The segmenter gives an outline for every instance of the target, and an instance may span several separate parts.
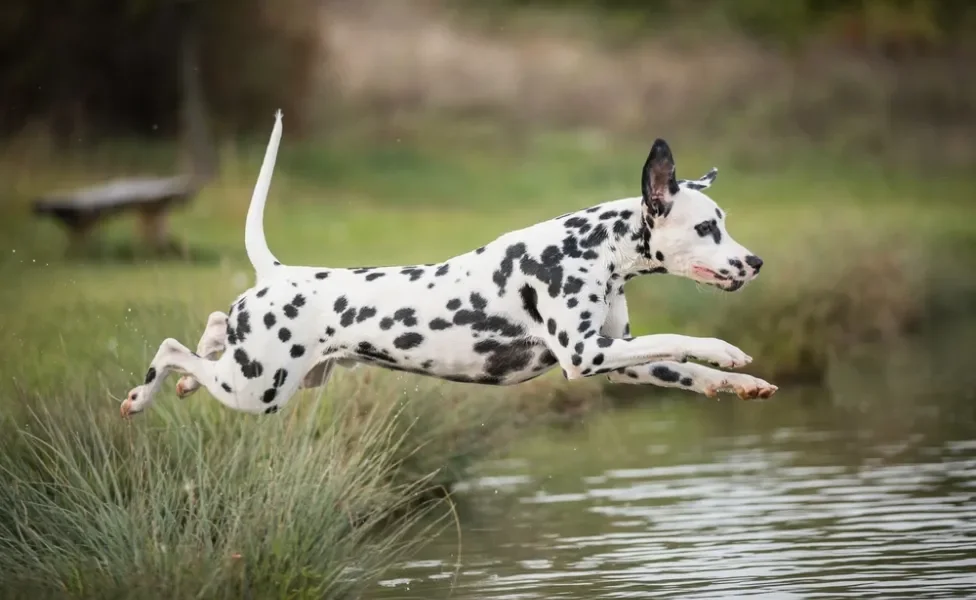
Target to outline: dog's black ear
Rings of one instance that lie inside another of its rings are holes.
[[[666,141],[659,138],[654,141],[642,170],[642,193],[645,209],[651,217],[655,217],[665,214],[673,196],[678,193],[679,189],[675,173],[675,166],[672,153]]]

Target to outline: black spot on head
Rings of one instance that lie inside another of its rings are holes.
[[[416,332],[407,332],[394,339],[393,343],[396,348],[400,350],[407,350],[415,348],[421,344],[424,340],[424,337],[420,334]]]
[[[591,303],[599,303],[600,301],[600,297],[596,294],[590,294],[588,298]]]
[[[373,272],[366,275],[365,280],[369,282],[373,281],[386,275],[382,272]]]
[[[293,358],[299,358],[305,354],[305,350],[304,346],[298,344],[294,344],[290,349],[290,356]]]
[[[429,324],[430,329],[435,330],[444,330],[449,328],[453,326],[452,323],[442,318],[438,317],[430,321]]]
[[[718,218],[721,219],[723,218],[723,214],[721,210],[718,208],[716,208],[715,211]]]
[[[603,364],[604,360],[604,356],[602,353],[598,353],[593,357],[592,362],[594,365],[598,366]]]
[[[571,356],[571,361],[574,366],[580,366],[582,363],[582,357],[579,355],[575,354]]]
[[[625,375],[629,378],[634,379],[639,379],[640,375],[636,372],[629,369],[625,371]]]
[[[613,338],[612,338],[602,336],[598,337],[596,342],[598,347],[602,348],[606,348],[610,347],[613,343]]]
[[[520,289],[520,295],[522,300],[523,308],[535,322],[542,323],[543,319],[541,314],[538,310],[538,295],[535,289],[526,283]]]
[[[255,293],[258,298],[264,297],[264,296],[269,290],[270,289],[266,287]]]
[[[731,266],[737,269],[743,269],[743,262],[737,259],[729,259],[728,262]]]
[[[655,378],[668,383],[677,383],[681,377],[680,373],[668,367],[661,365],[659,365],[652,368],[651,373]]]
[[[345,311],[348,305],[348,302],[345,296],[340,296],[335,302],[333,308],[336,313],[341,313]]]
[[[157,372],[154,367],[150,367],[147,372],[145,377],[144,384],[150,384],[156,378]]]
[[[658,250],[655,254],[655,258],[659,261],[663,261],[665,260],[665,256],[662,251]]]
[[[690,387],[694,384],[693,380],[689,377],[685,377],[680,380],[681,385],[686,387]]]
[[[264,315],[263,319],[264,325],[265,323],[266,328],[271,329],[276,323],[276,318],[274,314],[269,312]]]
[[[585,346],[584,346],[583,342],[577,342],[577,343],[574,347],[574,352],[578,354],[582,354],[584,350]]]
[[[722,237],[721,231],[719,229],[716,220],[712,219],[710,220],[703,221],[694,226],[694,229],[700,237],[712,237],[712,238],[716,244],[721,243]]]
[[[279,341],[286,342],[291,339],[291,333],[289,329],[283,327],[279,330],[278,335]]]

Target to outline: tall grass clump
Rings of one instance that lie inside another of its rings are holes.
[[[84,403],[32,401],[32,408],[5,414],[0,426],[0,590],[8,597],[138,598],[345,597],[354,594],[439,528],[449,524],[448,504],[429,491],[449,482],[437,471],[465,449],[439,440],[453,425],[431,429],[434,402],[418,394],[401,395],[386,401],[357,402],[355,387],[339,384],[335,403],[296,398],[292,409],[272,418],[256,419],[232,413],[212,403],[166,411],[154,404],[155,418],[122,422],[116,413]],[[454,439],[465,440],[464,425],[453,427]]]

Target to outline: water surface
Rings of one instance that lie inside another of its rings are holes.
[[[893,402],[890,409],[853,410],[813,394],[781,393],[772,401],[739,406],[681,394],[601,416],[580,428],[530,435],[503,459],[482,464],[459,489],[459,529],[451,528],[393,571],[368,596],[374,598],[532,599],[536,598],[976,598],[976,434],[971,422],[972,411]]]

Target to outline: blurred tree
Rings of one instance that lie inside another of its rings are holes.
[[[217,128],[236,132],[255,126],[264,129],[275,108],[284,108],[296,132],[308,120],[308,101],[322,57],[319,2],[312,0],[6,0],[0,4],[0,134],[14,132],[32,120],[47,120],[62,139],[74,139],[93,129],[102,132],[124,131],[148,134],[174,132],[178,126],[180,105],[179,50],[181,18],[194,19],[199,32],[202,87]]]

